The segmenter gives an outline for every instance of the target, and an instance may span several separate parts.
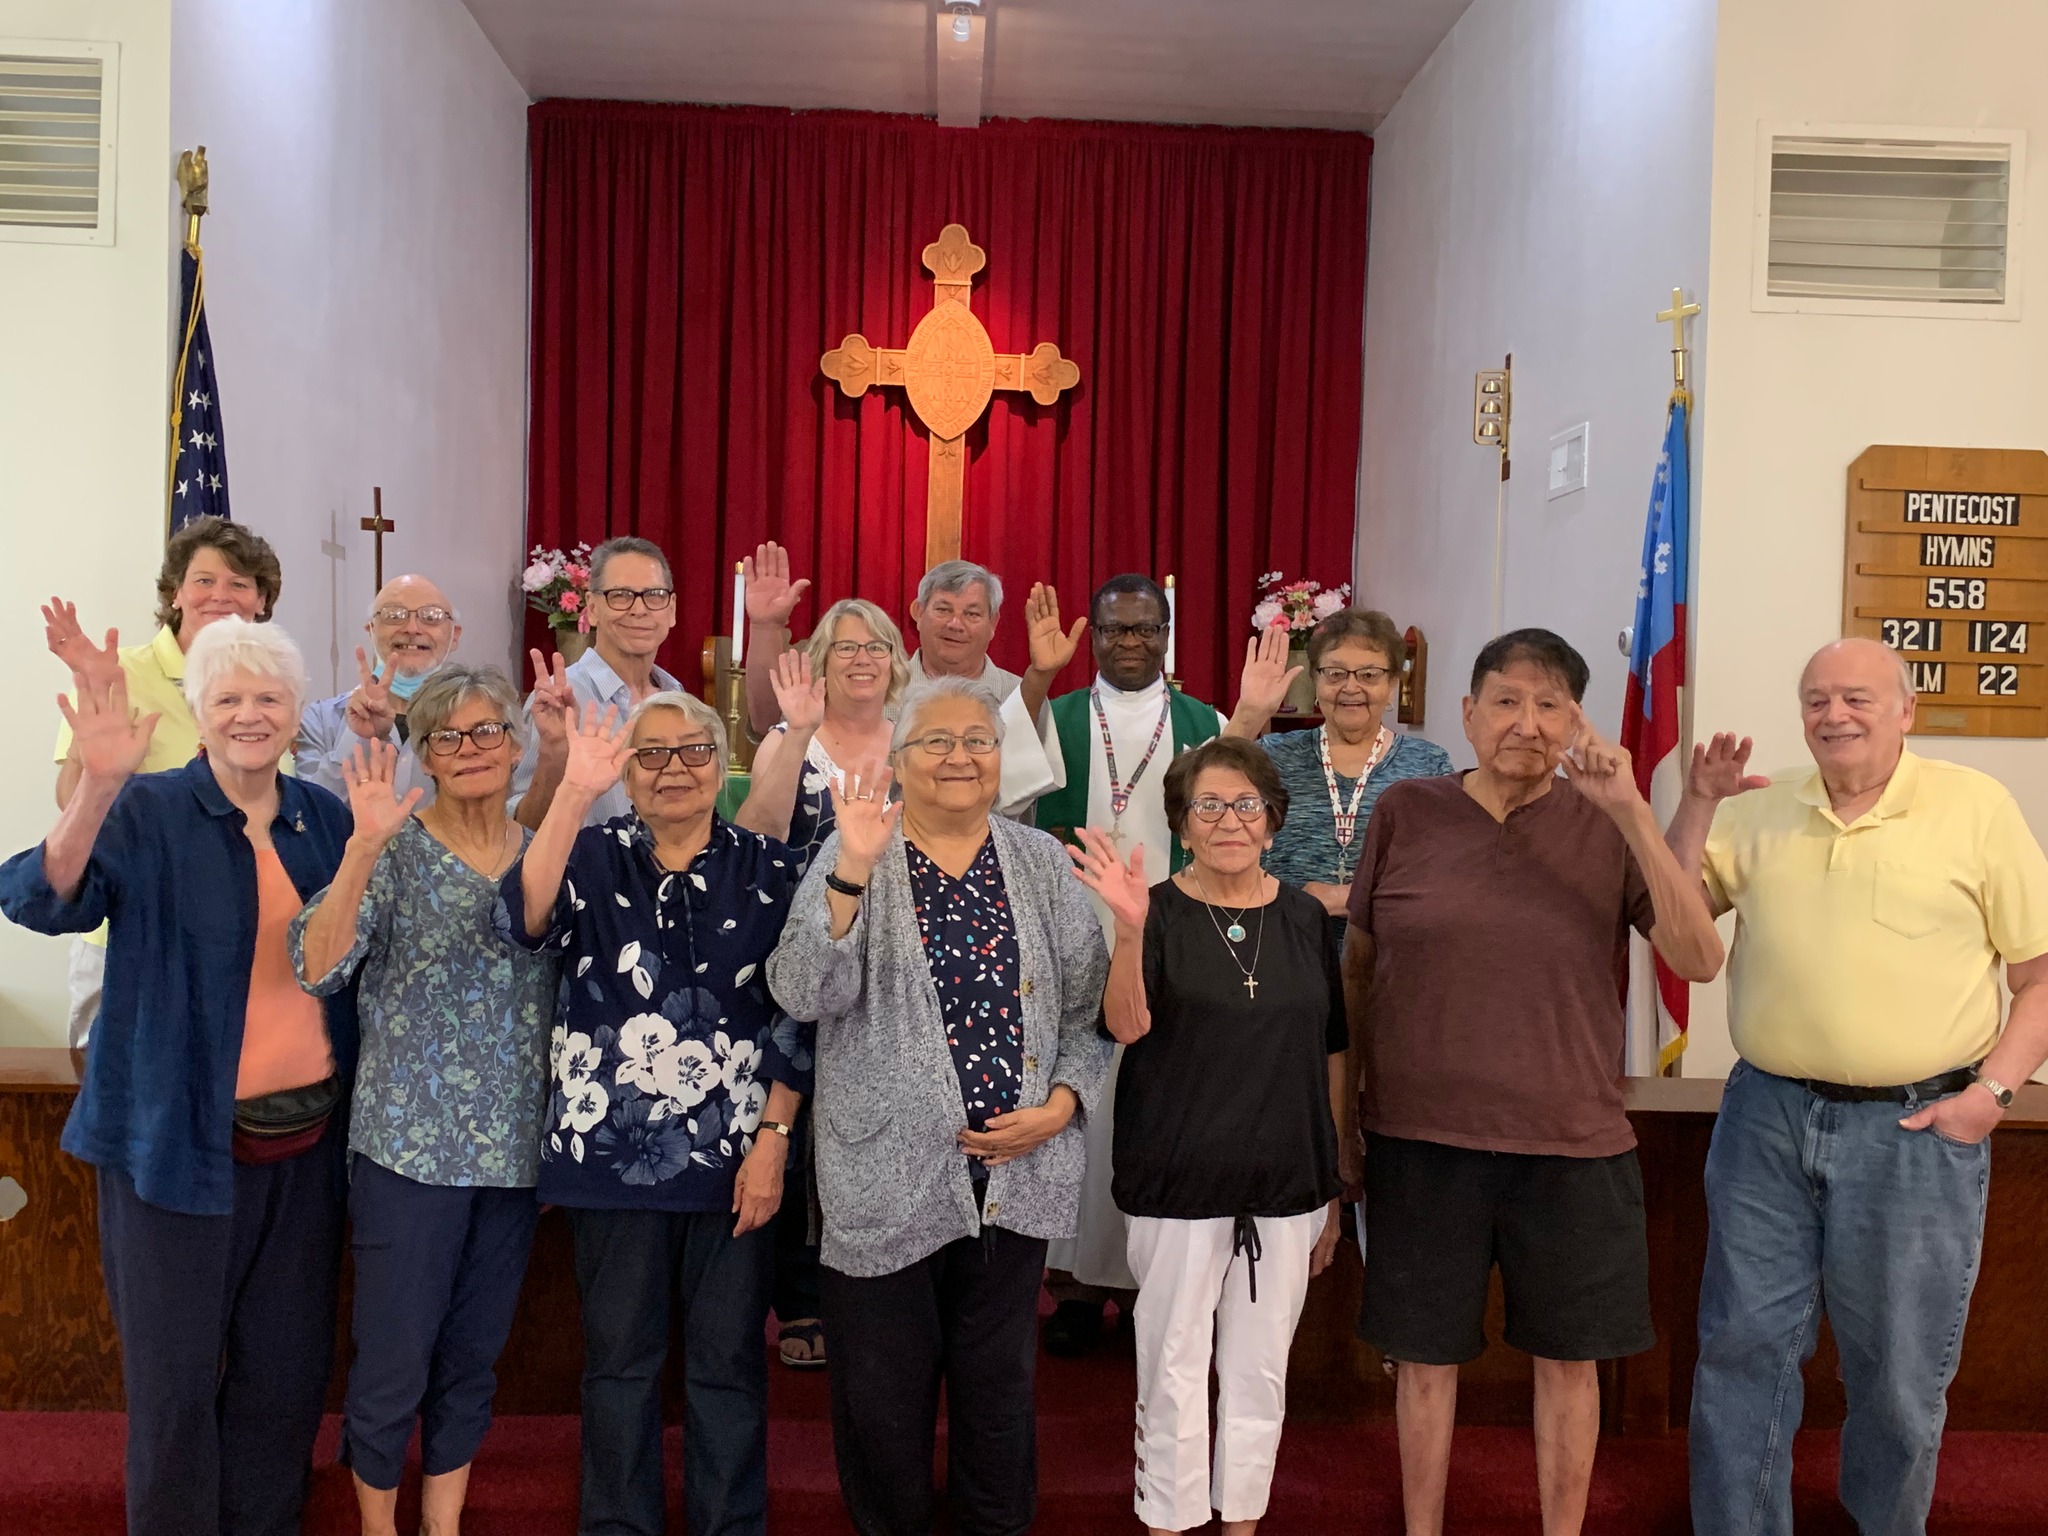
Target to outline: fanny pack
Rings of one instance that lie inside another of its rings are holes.
[[[332,1074],[320,1082],[235,1101],[233,1156],[236,1163],[262,1165],[282,1161],[306,1151],[318,1142],[343,1095],[343,1084],[338,1074]]]

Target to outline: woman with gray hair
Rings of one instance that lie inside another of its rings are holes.
[[[423,787],[397,794],[397,750],[389,741],[358,745],[340,766],[355,824],[333,882],[292,921],[291,945],[299,982],[313,996],[335,995],[357,979],[362,1036],[348,1135],[356,1351],[344,1406],[342,1460],[352,1467],[364,1536],[395,1536],[396,1495],[415,1421],[420,1421],[425,1530],[457,1529],[472,1460],[490,1422],[496,1360],[511,1329],[538,1211],[534,1195],[558,962],[501,940],[493,925],[499,882],[530,836],[508,815],[507,800],[523,722],[515,688],[498,668],[444,664],[409,700],[410,741],[437,794],[422,808]]]
[[[933,1528],[932,1456],[939,1385],[946,1384],[953,1528],[965,1533],[1021,1532],[1033,1519],[1036,1477],[1033,1389],[1036,1305],[1048,1240],[1073,1234],[1084,1162],[1083,1119],[1097,1107],[1111,1048],[1096,1028],[1107,962],[1099,924],[1060,844],[1049,835],[995,816],[1002,732],[995,695],[980,683],[945,677],[922,686],[907,702],[893,740],[899,803],[890,802],[891,770],[871,764],[828,786],[836,823],[804,881],[768,970],[776,996],[793,1016],[817,1021],[818,1177],[823,1223],[824,1315],[832,1346],[832,1415],[842,1494],[862,1536],[922,1536]]]
[[[714,810],[726,771],[726,738],[718,714],[698,698],[670,690],[646,697],[623,724],[590,708],[570,737],[563,779],[523,860],[500,881],[499,929],[518,944],[559,955],[565,972],[550,1051],[553,1091],[541,1126],[539,1198],[568,1209],[583,1322],[581,1530],[656,1534],[663,1526],[660,1389],[675,1302],[680,1302],[685,1355],[684,1503],[691,1536],[758,1536],[766,1530],[766,1325],[774,1250],[771,1222],[780,1204],[790,1128],[810,1078],[811,1031],[779,1013],[762,970],[780,934],[795,882],[790,851],[774,839],[728,824]],[[584,828],[588,808],[618,783],[622,770],[632,813]]]
[[[352,989],[315,1001],[295,985],[285,932],[303,902],[334,879],[350,829],[349,812],[332,794],[279,773],[307,692],[304,662],[290,638],[275,626],[225,616],[206,625],[186,652],[183,685],[205,751],[182,767],[142,774],[159,715],[131,711],[126,677],[74,674],[75,700],[61,705],[72,730],[80,780],[46,840],[0,866],[0,910],[20,925],[48,934],[111,927],[103,1006],[61,1146],[97,1171],[100,1259],[121,1348],[127,1411],[127,1529],[138,1536],[298,1528],[330,1365],[343,1217],[340,1105],[354,1069],[356,1022]]]

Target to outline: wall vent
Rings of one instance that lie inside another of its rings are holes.
[[[2017,214],[2012,197],[2024,143],[2018,135],[1975,135],[1941,138],[1798,132],[1768,134],[1759,212],[1765,226],[1758,296],[1760,308],[1922,314],[1978,312],[1992,318],[2011,318]]]
[[[0,39],[0,240],[111,244],[113,240],[114,114],[117,49],[115,44],[30,42]]]

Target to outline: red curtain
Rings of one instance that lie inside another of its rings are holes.
[[[902,346],[932,301],[920,251],[954,220],[989,254],[972,300],[998,351],[1021,352],[1049,339],[1080,366],[1082,383],[1051,408],[1002,392],[970,434],[962,553],[999,573],[1010,595],[992,654],[1013,669],[1023,665],[1022,600],[1034,579],[1056,582],[1070,619],[1102,578],[1131,569],[1179,581],[1178,671],[1191,693],[1222,703],[1233,697],[1258,576],[1273,569],[1333,582],[1349,579],[1359,449],[1369,140],[1357,134],[1006,120],[957,131],[915,117],[547,100],[532,107],[533,309],[529,542],[565,545],[631,531],[660,541],[675,562],[681,614],[664,663],[693,685],[702,635],[729,627],[732,562],[765,537],[780,540],[815,586],[797,629],[838,596],[865,595],[903,619],[922,568],[928,441],[897,387],[849,400],[818,372],[820,354],[856,330],[878,346]],[[1085,681],[1086,647],[1062,685]]]

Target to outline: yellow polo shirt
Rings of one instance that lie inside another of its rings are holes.
[[[140,772],[156,772],[183,766],[197,754],[201,742],[198,727],[183,694],[186,655],[169,627],[161,627],[149,644],[119,648],[118,657],[126,679],[131,707],[143,715],[154,712],[160,716]],[[67,721],[60,724],[54,760],[62,764],[69,756],[72,733]]]
[[[1909,1084],[1983,1059],[2001,1029],[2000,960],[2022,962],[2048,952],[2048,863],[2009,792],[1983,772],[1906,752],[1875,808],[1847,827],[1834,814],[1820,774],[1734,797],[1720,804],[1707,843],[1702,874],[1718,910],[1734,909],[1738,920],[1729,961],[1730,1033],[1739,1054],[1768,1073],[1864,1086]]]

